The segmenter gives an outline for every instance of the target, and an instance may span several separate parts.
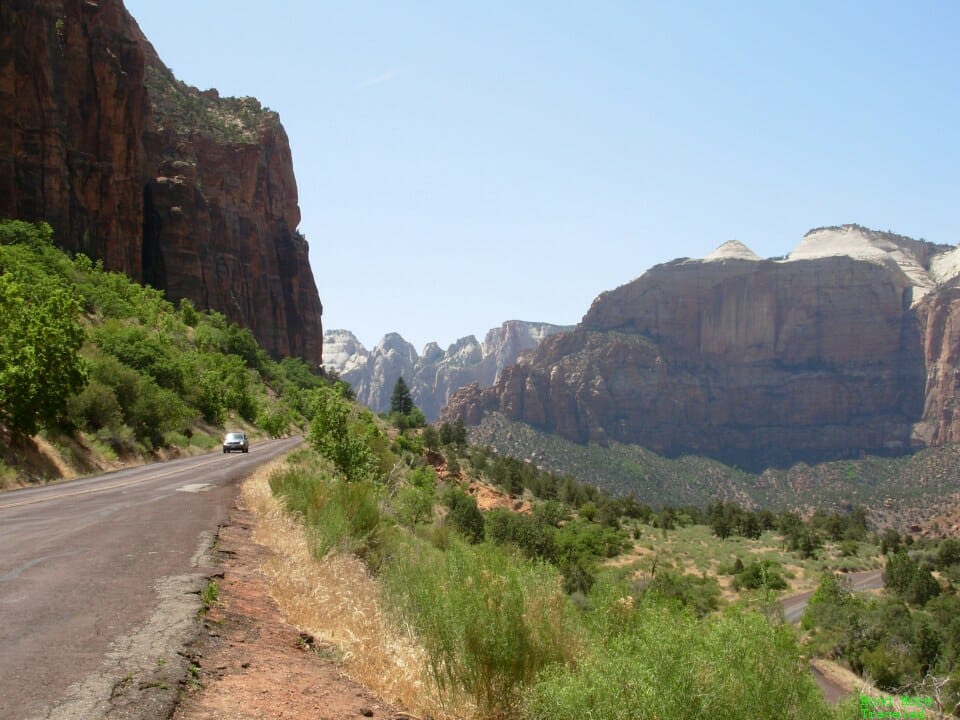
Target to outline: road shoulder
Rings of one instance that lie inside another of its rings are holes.
[[[302,719],[362,717],[387,719],[405,717],[362,686],[343,675],[335,661],[335,650],[285,622],[276,603],[270,596],[267,582],[259,570],[269,551],[254,542],[252,530],[255,520],[249,511],[235,507],[228,526],[221,528],[217,549],[223,574],[217,582],[218,599],[204,614],[202,634],[186,651],[190,663],[188,676],[173,720],[210,720],[228,717],[237,719],[275,717]]]

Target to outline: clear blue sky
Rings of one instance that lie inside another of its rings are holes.
[[[126,0],[126,4],[166,64],[186,83],[230,95],[251,95],[279,113],[292,145],[302,216],[327,327],[351,329],[369,349],[388,331],[398,331],[419,348],[432,339],[445,346],[462,336],[482,333],[509,318],[576,324],[597,294],[630,281],[652,266],[677,257],[702,257],[726,240],[738,238],[761,256],[786,255],[811,227],[854,222],[940,243],[960,242],[960,3],[944,2],[592,2],[461,1],[387,2],[304,0]]]

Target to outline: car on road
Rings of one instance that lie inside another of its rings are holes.
[[[241,432],[230,432],[225,435],[223,442],[223,453],[227,453],[235,451],[246,453],[249,451],[249,442],[245,433]]]

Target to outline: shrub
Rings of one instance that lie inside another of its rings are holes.
[[[532,720],[581,720],[588,717],[609,720],[634,720],[638,718],[739,720],[745,717],[774,720],[785,717],[819,720],[832,715],[804,664],[797,662],[798,652],[791,628],[773,625],[760,613],[736,610],[698,620],[689,612],[650,602],[635,603],[632,598],[601,593],[594,598],[598,607],[587,616],[592,620],[594,640],[575,666],[555,664],[545,669],[529,695],[526,710]]]
[[[453,527],[460,531],[469,542],[478,543],[482,541],[485,535],[484,518],[477,505],[475,499],[456,487],[452,487],[444,498],[444,503],[449,509],[448,518]]]
[[[287,508],[302,515],[307,526],[312,553],[318,558],[335,549],[366,555],[375,543],[380,521],[378,488],[372,483],[363,481],[350,483],[341,482],[301,467],[293,466],[277,472],[270,479],[271,490],[283,498]]]
[[[493,545],[469,545],[453,540],[444,552],[402,539],[392,551],[395,559],[384,575],[389,597],[402,617],[414,628],[428,652],[433,679],[443,691],[471,696],[481,718],[515,717],[524,691],[541,670],[568,657],[576,645],[571,629],[569,610],[555,571],[545,565],[517,560]]]
[[[190,327],[196,327],[198,324],[200,319],[200,315],[192,302],[189,299],[183,298],[179,302],[179,308],[180,316],[184,324]]]
[[[431,488],[424,488],[413,486],[405,486],[398,490],[395,503],[398,519],[406,525],[413,526],[430,520],[433,516],[433,509],[435,501],[435,490]]]
[[[556,531],[554,538],[556,547],[556,560],[561,563],[576,559],[609,558],[617,556],[629,544],[625,532],[578,519],[564,525]]]
[[[644,592],[663,600],[677,602],[688,607],[697,615],[702,617],[717,609],[719,605],[720,587],[716,579],[712,577],[703,577],[691,575],[683,575],[671,572],[659,572]]]
[[[86,366],[78,353],[86,333],[79,322],[81,305],[76,293],[44,264],[66,260],[60,255],[55,255],[52,246],[52,232],[47,224],[32,225],[17,221],[2,221],[0,225],[0,420],[16,433],[31,435],[41,428],[54,426],[67,416],[67,396],[80,390],[86,382]]]
[[[286,434],[292,421],[291,413],[287,408],[277,402],[268,406],[261,408],[257,418],[257,425],[269,435],[273,438],[279,438]]]
[[[519,548],[526,556],[551,561],[556,560],[556,550],[554,540],[555,528],[530,517],[497,507],[486,514],[485,533],[487,538],[498,544],[512,544]]]
[[[122,423],[122,409],[113,389],[98,379],[94,377],[80,393],[69,397],[67,403],[67,415],[70,422],[79,428],[91,431],[95,431],[104,428],[116,428]]]
[[[314,391],[313,404],[313,417],[309,438],[311,445],[322,455],[331,461],[340,473],[349,481],[371,478],[375,471],[377,460],[362,437],[351,431],[348,421],[349,406],[329,389],[322,388]]]
[[[741,573],[734,576],[733,587],[738,590],[745,588],[750,589],[756,589],[779,590],[786,589],[787,584],[780,571],[780,565],[774,561],[766,560],[752,562],[746,565]]]

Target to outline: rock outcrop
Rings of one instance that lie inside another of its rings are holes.
[[[740,244],[727,243],[705,260],[679,260],[655,267],[631,283],[599,296],[574,332],[544,340],[525,364],[505,369],[494,387],[465,389],[453,397],[443,415],[475,424],[484,413],[492,410],[579,442],[612,440],[639,444],[666,455],[702,454],[750,468],[832,458],[898,453],[959,437],[956,427],[960,310],[957,288],[947,287],[956,271],[955,249],[852,226],[813,230],[786,260],[761,260]]]
[[[392,392],[398,377],[402,376],[409,387],[415,403],[431,422],[438,417],[441,409],[455,391],[472,383],[487,387],[494,382],[502,369],[516,363],[524,353],[533,349],[546,337],[572,329],[570,327],[519,321],[508,321],[498,328],[491,329],[480,344],[473,335],[460,339],[444,351],[435,343],[428,343],[420,356],[411,344],[395,333],[387,334],[373,351],[367,351],[352,333],[344,330],[330,330],[325,333],[325,367],[338,373],[351,384],[358,400],[377,412],[389,411]]]
[[[199,307],[216,309],[250,330],[273,355],[298,355],[318,365],[322,359],[322,310],[307,254],[307,242],[297,231],[300,215],[288,141],[276,113],[262,109],[254,99],[221,99],[214,90],[203,93],[175,80],[119,0],[11,0],[0,3],[0,216],[49,221],[63,247],[103,260],[105,266],[165,290],[172,301],[187,297]]]

